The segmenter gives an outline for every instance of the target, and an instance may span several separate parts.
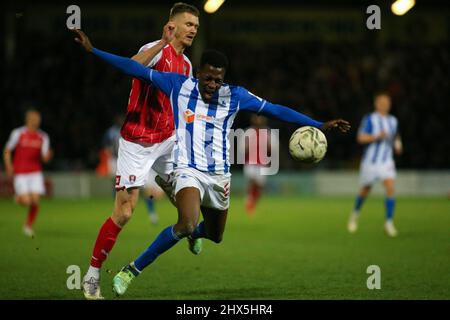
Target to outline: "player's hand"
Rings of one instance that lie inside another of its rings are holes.
[[[51,149],[47,152],[48,153],[44,155],[42,159],[44,163],[48,163],[53,157],[54,153],[52,149]]]
[[[327,122],[324,123],[320,129],[323,131],[327,131],[331,129],[335,129],[335,128],[339,130],[343,133],[345,133],[349,131],[351,127],[349,122],[345,120],[341,119],[334,119],[336,120],[331,120]]]
[[[174,22],[170,21],[165,25],[163,29],[162,40],[166,46],[167,43],[168,44],[174,39],[176,30],[176,26]]]
[[[387,134],[385,131],[381,131],[377,137],[376,141],[377,140],[382,140],[386,139],[388,135]]]
[[[82,31],[78,29],[69,29],[76,34],[75,41],[79,43],[88,53],[92,52],[93,48],[93,47],[89,39],[86,34]]]

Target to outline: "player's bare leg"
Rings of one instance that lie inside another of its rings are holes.
[[[200,210],[200,191],[196,188],[192,187],[188,187],[180,190],[176,195],[176,200],[178,211],[178,220],[173,229],[176,234],[179,238],[183,238],[188,236],[192,234],[196,228],[198,222]]]
[[[368,196],[369,195],[371,190],[371,186],[369,185],[361,188],[361,189],[355,203],[355,206],[350,216],[348,223],[347,228],[350,233],[354,233],[357,231],[358,227],[358,219],[360,214],[360,210],[365,200]]]
[[[83,292],[86,299],[94,300],[103,299],[100,288],[100,270],[104,261],[107,259],[109,253],[112,249],[120,232],[132,216],[135,207],[139,196],[139,189],[135,188],[130,188],[126,190],[120,190],[116,192],[115,203],[112,216],[105,221],[100,230],[95,244],[89,269],[83,279]]]
[[[33,225],[38,213],[39,209],[39,194],[29,193],[25,194],[22,194],[15,197],[15,201],[20,205],[24,206],[28,208],[28,212],[26,221],[23,226],[23,231],[26,236],[30,237],[34,237]]]
[[[261,194],[262,190],[262,186],[259,185],[255,180],[251,179],[249,182],[249,184],[247,192],[247,196],[246,205],[245,205],[247,213],[251,216],[254,214],[254,211],[258,200]]]
[[[129,220],[130,220],[136,206],[139,196],[139,188],[129,188],[129,189],[117,191],[116,193],[114,210],[111,218],[119,227],[123,228]]]
[[[386,178],[383,182],[384,187],[386,191],[386,198],[385,202],[386,210],[386,219],[384,227],[386,232],[388,236],[393,237],[397,236],[398,232],[395,227],[393,223],[393,218],[395,203],[395,197],[394,199],[395,191],[395,180],[391,178],[387,179]]]
[[[228,212],[228,209],[224,210],[219,210],[210,208],[202,207],[201,209],[203,214],[205,226],[205,238],[210,240],[216,243],[220,243],[223,239],[223,236],[226,224]]]
[[[192,253],[197,255],[201,252],[202,248],[202,238],[208,239],[216,243],[221,243],[226,223],[228,209],[226,210],[220,210],[204,207],[202,205],[201,210],[204,218],[202,222],[198,224],[194,232],[188,237],[189,249]]]

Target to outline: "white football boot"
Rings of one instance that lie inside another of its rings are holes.
[[[358,219],[359,215],[355,212],[352,212],[349,219],[347,227],[349,233],[354,233],[357,231],[358,227]]]
[[[386,232],[388,236],[392,237],[396,237],[398,234],[398,232],[395,227],[392,220],[387,220],[384,225],[385,231]]]
[[[101,295],[100,284],[100,279],[94,278],[96,277],[90,277],[88,280],[87,274],[83,279],[82,285],[82,289],[85,297],[88,300],[102,300],[105,298]]]

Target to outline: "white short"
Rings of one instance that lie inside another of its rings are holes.
[[[162,190],[157,183],[156,184],[155,178],[157,175],[158,174],[154,171],[156,170],[151,169],[149,173],[147,181],[145,184],[145,188],[154,188],[159,190],[162,191]]]
[[[34,173],[20,174],[16,174],[14,177],[14,188],[16,195],[31,194],[29,193],[44,195],[45,191],[44,178],[42,172],[32,172]]]
[[[152,169],[159,175],[161,175],[163,179],[167,179],[169,174],[173,171],[173,164],[172,151],[175,139],[175,134],[161,143],[145,144],[130,142],[120,137],[117,163],[116,180],[115,185],[117,190],[126,189],[133,187],[141,187],[145,185],[149,177],[150,168]]]
[[[262,166],[258,165],[244,165],[243,172],[245,177],[249,180],[254,180],[258,185],[263,186],[265,185],[266,181],[266,175],[261,174],[261,170]]]
[[[202,206],[219,210],[225,210],[229,208],[230,185],[231,175],[216,174],[204,172],[191,168],[182,168],[174,170],[174,196],[182,189],[188,187],[192,187],[196,188],[200,191],[201,205]]]
[[[396,170],[395,165],[393,161],[390,161],[384,164],[361,163],[360,170],[360,186],[369,186],[373,184],[379,180],[383,181],[386,179],[395,179],[396,175]]]

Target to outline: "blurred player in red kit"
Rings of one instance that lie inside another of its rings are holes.
[[[28,207],[28,215],[23,230],[26,235],[31,237],[34,236],[33,226],[39,211],[39,206],[40,196],[45,194],[45,190],[44,179],[42,171],[42,162],[46,163],[52,158],[52,152],[50,148],[50,143],[48,135],[44,131],[40,130],[41,117],[39,112],[33,109],[29,109],[25,115],[25,125],[15,129],[11,133],[4,149],[4,159],[5,169],[8,177],[13,177],[15,194],[15,199],[18,204]]]
[[[243,169],[244,175],[247,181],[247,195],[245,207],[248,214],[253,215],[258,201],[265,186],[267,177],[263,173],[261,169],[268,165],[268,159],[265,157],[270,156],[271,143],[276,143],[276,141],[270,141],[270,130],[267,126],[267,118],[253,114],[250,119],[251,125],[246,131],[245,137],[249,137],[248,143],[242,143],[241,146],[245,148],[245,163]],[[261,148],[263,144],[265,144],[265,148]]]
[[[120,232],[132,216],[139,196],[139,189],[147,184],[150,170],[154,170],[161,183],[168,183],[170,174],[173,170],[172,150],[175,142],[175,132],[172,109],[169,98],[151,84],[146,83],[134,77],[125,120],[121,129],[119,142],[116,177],[115,183],[116,193],[115,203],[112,215],[104,223],[100,229],[93,251],[89,268],[83,279],[83,292],[86,299],[103,299],[100,289],[100,272],[103,263],[112,249]],[[189,60],[183,53],[185,49],[191,46],[199,26],[199,10],[193,6],[183,3],[176,3],[171,9],[168,22],[163,29],[162,39],[144,45],[132,59],[150,68],[164,72],[173,72],[192,77],[192,66]]]

